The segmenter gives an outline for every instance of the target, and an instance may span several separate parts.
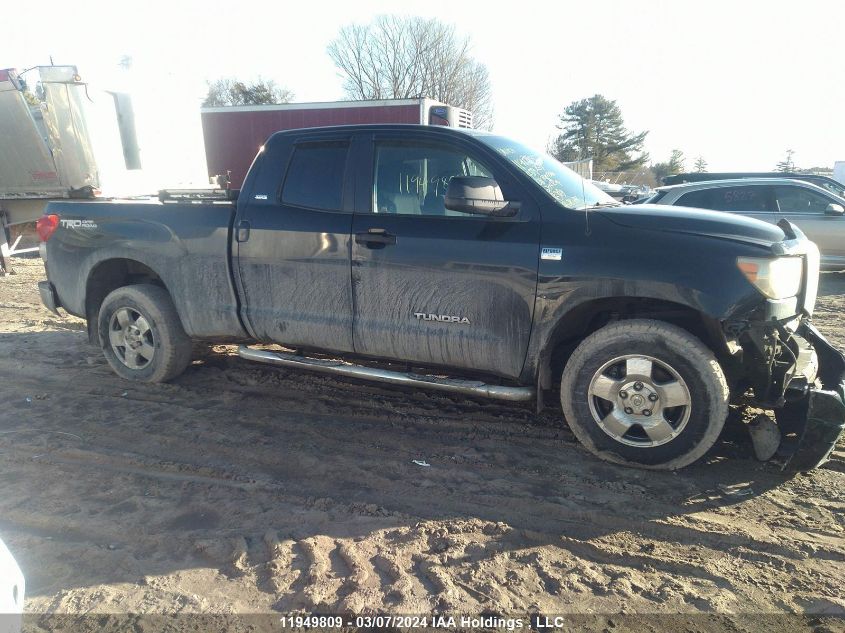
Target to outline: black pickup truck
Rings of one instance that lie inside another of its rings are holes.
[[[510,139],[488,133],[422,126],[378,125],[298,130],[273,134],[255,160],[236,200],[192,200],[190,195],[143,201],[52,202],[38,224],[48,279],[39,285],[44,305],[86,318],[90,340],[101,347],[114,372],[132,381],[166,381],[180,374],[190,362],[192,339],[241,342],[240,356],[251,360],[397,384],[533,403],[539,409],[558,385],[564,418],[585,447],[608,461],[651,468],[678,469],[700,458],[716,442],[733,402],[774,409],[781,438],[775,460],[796,470],[809,470],[826,460],[845,423],[843,396],[844,359],[810,323],[818,286],[818,249],[791,223],[772,224],[716,212],[648,206],[623,206],[552,159]]]

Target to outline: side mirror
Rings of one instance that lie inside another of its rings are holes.
[[[444,204],[446,209],[460,212],[498,217],[511,217],[515,215],[521,206],[521,202],[505,201],[500,187],[493,178],[477,176],[455,176],[450,179],[444,198]]]
[[[845,214],[845,207],[842,205],[834,203],[829,203],[825,210],[825,214],[828,215],[840,216]]]

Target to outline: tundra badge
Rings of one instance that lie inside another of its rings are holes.
[[[470,324],[469,318],[465,317],[446,315],[441,315],[417,312],[418,313],[413,313],[417,320],[444,322],[449,323]]]

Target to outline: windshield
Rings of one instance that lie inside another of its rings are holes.
[[[494,135],[483,135],[476,138],[503,155],[540,186],[559,203],[565,207],[580,210],[591,207],[620,204],[617,201],[550,156],[536,151],[508,138]]]

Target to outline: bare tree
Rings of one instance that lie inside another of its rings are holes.
[[[475,127],[491,128],[493,120],[492,93],[489,76],[486,66],[472,57],[470,38],[457,35],[454,27],[443,23],[436,19],[383,15],[366,25],[355,24],[344,26],[328,47],[328,53],[344,78],[344,89],[348,97],[355,99],[419,98],[427,97],[473,111]]]
[[[211,107],[262,104],[278,104],[291,102],[295,94],[289,89],[277,85],[274,81],[259,79],[251,84],[239,80],[228,78],[223,78],[212,82],[208,82],[208,92],[202,107]]]

